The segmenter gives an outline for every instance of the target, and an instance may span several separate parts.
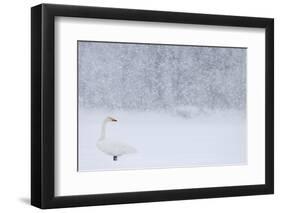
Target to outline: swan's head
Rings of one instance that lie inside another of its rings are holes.
[[[107,117],[105,120],[105,122],[117,122],[117,119],[111,117]]]

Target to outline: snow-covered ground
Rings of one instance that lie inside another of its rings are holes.
[[[247,164],[247,150],[246,119],[244,114],[239,111],[228,111],[207,113],[189,118],[174,115],[163,112],[132,112],[118,111],[110,112],[91,110],[79,109],[79,122],[78,159],[79,171],[90,171],[113,170],[182,167],[215,166]],[[109,156],[97,149],[96,143],[100,135],[102,121],[108,116],[116,118],[118,122],[108,123],[106,135],[108,138],[129,144],[137,149],[137,153],[119,157],[117,161],[113,161],[111,156]]]

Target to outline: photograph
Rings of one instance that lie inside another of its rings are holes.
[[[77,85],[78,131],[77,146],[78,150],[77,165],[78,172],[178,168],[217,166],[247,165],[247,47],[202,46],[181,44],[169,44],[90,41],[77,40]]]

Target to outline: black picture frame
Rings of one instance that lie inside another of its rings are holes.
[[[233,16],[201,14],[172,12],[140,10],[79,6],[74,6],[47,4],[42,4],[31,8],[31,125],[31,204],[42,209],[53,208],[99,205],[178,200],[204,198],[215,198],[220,197],[270,194],[274,193],[274,20],[270,18],[264,18]],[[265,122],[265,184],[257,185],[230,186],[222,187],[170,190],[120,193],[105,194],[62,196],[56,197],[54,193],[55,187],[55,167],[54,163],[55,139],[55,95],[54,74],[55,70],[54,65],[55,56],[54,31],[54,21],[57,16],[70,17],[93,18],[138,21],[191,24],[229,26],[260,28],[264,28],[266,33],[265,64],[266,115]]]

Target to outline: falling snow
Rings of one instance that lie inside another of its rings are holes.
[[[177,167],[225,165],[234,165],[246,163],[246,58],[247,48],[229,48],[174,45],[136,44],[101,42],[80,42],[78,44],[79,134],[79,171],[114,170]],[[122,157],[114,163],[111,158],[98,150],[95,145],[99,136],[102,120],[107,116],[114,116],[119,120],[115,125],[108,125],[108,137],[115,138],[123,141],[133,146],[139,151],[135,154]]]

